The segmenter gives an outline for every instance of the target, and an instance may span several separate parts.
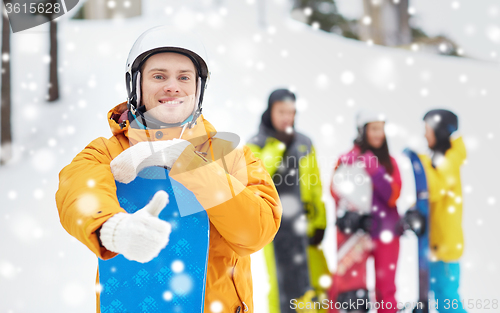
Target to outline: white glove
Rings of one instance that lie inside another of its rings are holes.
[[[149,262],[159,254],[162,249],[166,247],[171,231],[171,224],[158,218],[159,215],[168,202],[168,195],[165,191],[161,190],[154,195],[152,200],[142,209],[132,214],[124,213],[117,213],[106,221],[103,225],[100,232],[100,238],[104,247],[110,251],[121,254],[127,259],[143,263]]]
[[[175,162],[179,157],[186,147],[190,145],[190,142],[182,139],[172,139],[174,140],[158,141],[146,141],[138,143],[125,150],[112,160],[110,164],[113,175],[116,180],[122,183],[129,183],[134,180],[139,172],[143,169],[150,166],[165,166],[171,168]]]

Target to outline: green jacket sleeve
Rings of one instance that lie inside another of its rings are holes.
[[[277,169],[281,164],[283,160],[283,156],[286,149],[285,144],[278,140],[272,137],[268,137],[263,148],[255,144],[251,143],[247,143],[247,145],[251,150],[256,157],[262,160],[267,171],[271,177],[276,173]]]
[[[299,180],[301,185],[301,193],[302,201],[305,203],[309,222],[308,227],[308,235],[313,236],[316,229],[325,229],[327,223],[325,206],[322,197],[322,187],[319,166],[317,160],[314,146],[311,146],[311,150],[308,155],[300,160],[299,167],[300,176]]]

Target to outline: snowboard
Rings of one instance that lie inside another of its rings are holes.
[[[347,165],[341,164],[336,170],[333,177],[333,187],[334,191],[340,198],[337,212],[340,218],[347,211],[355,212],[362,215],[371,213],[371,209],[373,189],[370,177],[365,169],[356,164],[352,165]],[[338,247],[337,256],[338,263],[336,272],[342,275],[349,270],[352,265],[360,260],[364,254],[371,249],[371,242],[370,235],[361,230],[351,233],[348,238],[342,246]]]
[[[333,178],[333,189],[339,198],[337,212],[337,216],[341,217],[347,212],[354,212],[360,215],[366,215],[371,213],[372,203],[373,188],[370,176],[366,171],[359,163],[348,165],[343,163],[336,169]],[[364,263],[373,249],[373,245],[370,234],[360,229],[344,235],[346,239],[337,247],[337,269],[335,275],[342,276]],[[338,290],[335,301],[343,303],[352,301],[357,303],[357,299],[362,299],[368,302],[368,295],[365,289],[347,290]],[[364,279],[361,274],[350,278],[351,284],[361,286],[365,284]],[[358,308],[360,313],[366,311],[362,308]]]
[[[429,233],[427,225],[429,225],[429,212],[428,193],[427,182],[425,172],[421,162],[417,154],[409,149],[405,149],[404,152],[411,161],[415,179],[416,195],[416,209],[423,216],[425,225],[420,236],[418,236],[418,256],[419,278],[419,295],[418,300],[422,305],[414,308],[413,313],[429,313],[429,286],[430,282],[429,269]]]
[[[209,242],[209,219],[207,214],[192,192],[188,190],[182,185],[169,177],[169,170],[162,167],[152,166],[143,169],[131,183],[125,184],[116,181],[116,193],[121,207],[129,213],[133,213],[147,205],[157,191],[164,190],[169,194],[169,202],[158,217],[170,223],[172,228],[168,243],[158,256],[149,262],[143,263],[128,260],[121,255],[108,260],[99,259],[100,307],[101,313],[129,312],[134,313],[177,312],[203,312],[207,269]],[[180,208],[190,208],[194,214],[181,214]]]

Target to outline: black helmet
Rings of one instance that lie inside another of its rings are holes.
[[[449,138],[452,133],[458,130],[458,119],[457,115],[452,112],[448,110],[442,109],[435,109],[426,113],[423,119],[434,131],[437,138]]]

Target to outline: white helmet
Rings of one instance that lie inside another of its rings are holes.
[[[365,109],[361,109],[358,113],[356,117],[356,123],[358,130],[362,129],[368,123],[381,121],[382,122],[386,122],[386,119],[384,114],[370,110]]]
[[[129,109],[134,116],[140,106],[141,97],[140,78],[140,69],[149,57],[155,54],[165,52],[173,52],[182,54],[190,58],[197,70],[198,80],[196,96],[196,105],[192,122],[193,124],[202,111],[202,103],[204,92],[207,86],[210,75],[207,64],[206,52],[204,46],[195,34],[175,29],[168,26],[158,26],[145,31],[135,42],[128,55],[126,66],[126,84],[128,96],[127,103]]]

